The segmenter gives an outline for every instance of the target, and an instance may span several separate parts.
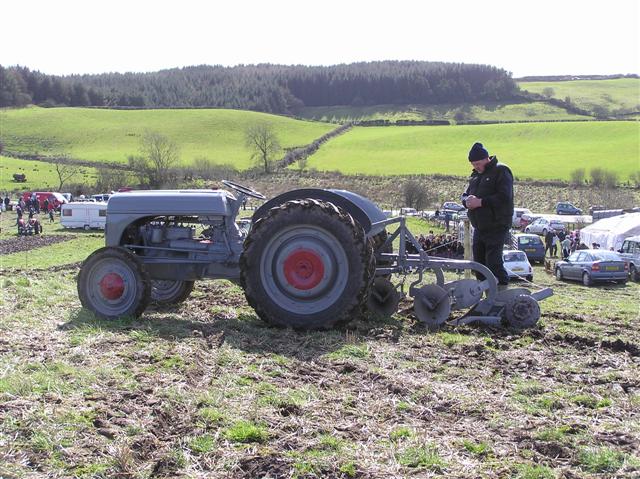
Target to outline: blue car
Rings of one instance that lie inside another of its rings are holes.
[[[532,263],[537,262],[544,263],[545,257],[545,247],[539,235],[523,233],[525,234],[517,234],[513,235],[512,244],[513,248],[523,251],[526,255],[528,260]]]
[[[560,202],[556,204],[556,214],[561,215],[581,215],[582,211],[571,203],[567,202]]]
[[[596,249],[586,249],[584,250],[578,250],[571,254],[566,260],[560,261],[555,264],[555,275],[557,280],[561,280],[568,279],[581,281],[586,286],[590,286],[596,282],[609,282],[614,281],[621,284],[626,284],[628,277],[628,266],[618,253],[611,251]]]

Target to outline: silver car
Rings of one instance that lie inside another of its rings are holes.
[[[555,264],[555,275],[557,280],[569,279],[581,281],[586,286],[590,286],[595,282],[603,282],[614,281],[621,284],[626,284],[628,277],[628,266],[618,253],[611,251],[596,249],[587,249],[583,250],[578,250],[571,254],[566,260],[560,261]]]
[[[539,234],[545,236],[548,231],[565,231],[566,227],[562,221],[556,220],[550,220],[542,217],[538,218],[526,227],[524,231],[526,233],[530,233]]]

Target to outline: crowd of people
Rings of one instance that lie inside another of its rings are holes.
[[[435,234],[431,230],[428,235],[421,234],[416,236],[415,239],[422,248],[422,250],[426,252],[431,256],[460,259],[464,257],[464,248],[462,242],[458,240],[457,234]],[[407,241],[407,253],[419,253],[412,244]]]
[[[588,249],[589,247],[580,241],[580,234],[579,229],[566,234],[564,231],[557,231],[551,230],[546,233],[544,240],[545,242],[545,255],[549,254],[550,257],[558,257],[559,252],[563,260],[566,259],[569,255],[577,250]],[[594,243],[591,247],[595,249],[600,247],[598,244]]]

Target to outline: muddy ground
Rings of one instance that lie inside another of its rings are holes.
[[[44,247],[71,240],[77,237],[74,235],[49,235],[41,234],[43,235],[21,236],[17,236],[13,238],[4,239],[0,239],[0,255],[3,255],[16,253]]]
[[[522,332],[478,327],[447,327],[433,334],[414,321],[410,303],[402,303],[403,313],[388,319],[361,318],[336,331],[305,333],[271,328],[262,323],[247,305],[241,290],[228,282],[201,281],[185,304],[169,308],[151,307],[139,320],[99,321],[80,308],[74,289],[75,269],[34,275],[4,285],[0,342],[0,477],[146,477],[303,478],[500,477],[544,478],[639,477],[640,422],[640,351],[639,284],[587,288],[577,284],[557,283],[536,266],[536,282],[555,286],[557,295],[542,304],[543,317],[536,328]],[[23,300],[35,291],[46,293],[59,284],[56,298]]]

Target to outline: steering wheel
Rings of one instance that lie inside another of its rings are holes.
[[[264,195],[250,188],[228,180],[222,180],[222,183],[226,186],[247,196],[252,197],[258,199],[265,200],[266,198]]]

